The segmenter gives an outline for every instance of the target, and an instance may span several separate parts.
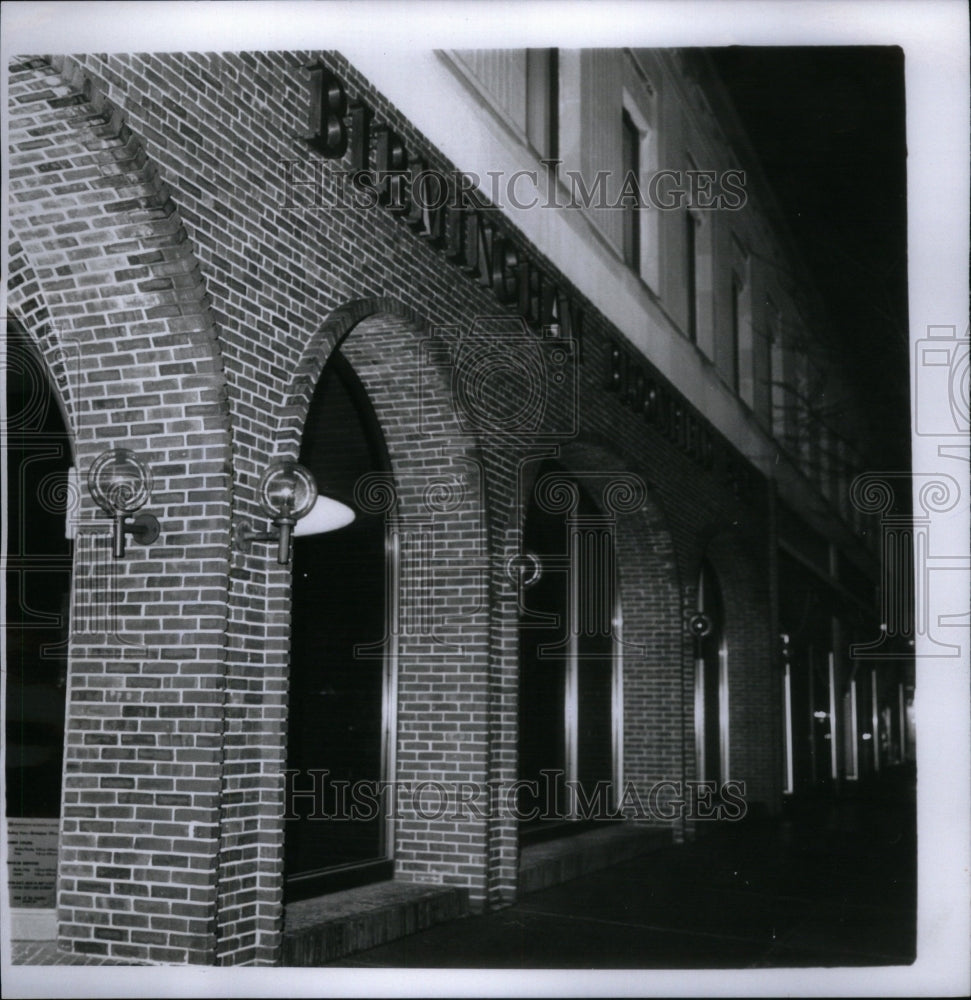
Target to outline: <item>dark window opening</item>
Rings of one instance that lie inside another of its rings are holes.
[[[697,343],[697,271],[698,267],[697,252],[697,221],[691,212],[686,212],[685,219],[685,261],[687,313],[686,322],[686,329],[689,340],[693,343]]]
[[[732,281],[730,331],[731,338],[730,349],[730,373],[731,379],[730,383],[733,390],[738,394],[740,386],[740,316],[742,285],[737,277],[733,277]]]
[[[577,481],[549,460],[540,467],[537,485],[550,473],[566,479],[579,495],[578,508],[572,516],[546,509],[534,493],[527,512],[522,549],[537,561],[536,582],[523,590],[520,627],[519,774],[523,782],[518,802],[521,838],[526,841],[573,833],[587,822],[611,819],[614,802],[614,750],[617,723],[613,621],[616,598],[612,533],[590,528],[599,518],[599,510]]]
[[[640,146],[641,136],[628,113],[625,109],[622,114],[622,141],[623,181],[625,192],[630,189],[629,179],[633,178],[635,183],[633,187],[638,193],[637,201],[639,202],[640,179]],[[641,245],[640,208],[639,204],[631,204],[632,199],[628,198],[625,193],[625,200],[623,222],[623,252],[625,263],[639,275],[641,263]]]
[[[8,325],[5,374],[7,433],[2,473],[7,481],[6,607],[6,816],[13,818],[55,818],[60,812],[72,567],[72,543],[66,536],[65,497],[71,497],[67,482],[72,461],[70,440],[43,363],[20,330]]]
[[[294,539],[293,592],[287,764],[296,795],[289,795],[291,809],[300,817],[286,820],[285,875],[288,901],[392,876],[387,787],[393,738],[389,683],[394,668],[392,638],[388,635],[391,559],[387,552],[384,516],[359,512],[351,525],[329,533]],[[354,485],[363,474],[390,471],[387,453],[375,416],[361,384],[346,361],[335,352],[323,372],[310,406],[299,459],[314,475],[321,493],[353,506]],[[299,795],[313,787],[315,771],[320,794]]]
[[[696,736],[698,752],[698,771],[702,780],[720,783],[726,780],[725,767],[727,752],[727,668],[724,629],[724,607],[718,582],[710,565],[705,561],[699,574],[698,595],[698,611],[706,617],[708,626],[707,634],[696,640]]]

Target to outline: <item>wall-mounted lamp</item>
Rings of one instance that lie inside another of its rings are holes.
[[[707,615],[701,612],[697,612],[690,615],[687,621],[687,626],[689,634],[696,639],[702,639],[711,634],[713,625],[711,618]]]
[[[100,508],[114,520],[113,533],[113,552],[115,559],[125,556],[126,534],[131,534],[137,543],[148,546],[158,538],[160,530],[159,522],[153,514],[143,513],[133,518],[128,517],[144,505],[150,496],[152,484],[151,472],[134,453],[126,449],[114,449],[103,453],[91,464],[87,479],[89,492]]]
[[[253,541],[267,542],[274,541],[278,543],[278,563],[282,565],[290,561],[291,537],[314,535],[338,529],[352,522],[355,517],[354,511],[338,501],[318,495],[316,484],[311,473],[301,465],[287,460],[276,460],[268,467],[261,478],[258,491],[261,505],[275,526],[276,531],[259,533],[243,523],[237,530],[238,545],[241,551],[248,552]]]

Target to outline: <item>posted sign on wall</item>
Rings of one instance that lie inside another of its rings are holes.
[[[11,908],[55,908],[55,899],[58,841],[58,818],[8,818],[8,878]]]

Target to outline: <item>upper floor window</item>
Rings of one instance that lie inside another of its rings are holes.
[[[848,489],[849,483],[849,449],[846,439],[837,434],[835,443],[836,451],[836,457],[835,461],[836,477],[835,493],[838,506],[842,517],[848,523],[851,519],[851,513]]]
[[[660,290],[660,213],[645,206],[649,182],[659,168],[658,92],[640,56],[631,50],[625,50],[619,67],[622,95],[620,121],[620,162],[622,170],[620,191],[635,191],[637,203],[625,206],[621,237],[624,260],[644,283],[656,292]]]
[[[736,273],[732,277],[731,302],[730,333],[730,355],[729,360],[730,384],[734,391],[738,393],[740,386],[740,334],[741,312],[741,300],[743,289],[742,281]]]
[[[560,55],[557,49],[511,49],[473,49],[451,50],[448,55],[454,66],[485,103],[511,130],[519,141],[529,146],[542,159],[559,159],[562,151],[559,116],[560,94]]]
[[[800,341],[797,345],[797,352],[793,360],[794,380],[794,403],[790,408],[792,430],[789,435],[792,450],[807,467],[810,462],[810,385],[808,356],[802,352],[806,349],[800,335]]]
[[[526,133],[531,144],[543,159],[556,159],[559,154],[559,116],[558,112],[559,98],[559,55],[557,49],[526,49]]]
[[[785,434],[785,413],[784,354],[780,316],[770,300],[767,304],[767,315],[770,361],[770,403],[772,432],[777,441],[782,441]]]
[[[684,217],[684,228],[686,292],[686,332],[689,339],[693,344],[698,342],[698,254],[697,237],[698,219],[692,211],[686,209]]]
[[[730,328],[730,355],[727,360],[730,385],[748,407],[754,410],[755,402],[755,376],[752,322],[750,266],[748,253],[733,236],[733,255]]]
[[[625,191],[640,191],[641,170],[640,157],[641,133],[634,123],[629,113],[625,108],[622,112],[622,163],[623,171],[622,184]],[[638,194],[636,198],[625,195],[623,209],[624,214],[622,239],[624,262],[639,275],[641,262],[641,211]]]
[[[832,465],[832,453],[833,441],[831,429],[825,424],[820,424],[818,432],[819,449],[818,472],[818,480],[820,489],[824,496],[832,500],[833,495],[831,475]]]

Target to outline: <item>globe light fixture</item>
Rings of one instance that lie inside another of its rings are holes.
[[[710,616],[701,612],[695,612],[687,619],[687,626],[689,634],[696,639],[702,639],[711,634],[712,628],[712,621]]]
[[[126,535],[131,534],[134,540],[142,545],[149,545],[158,538],[160,531],[159,522],[153,514],[145,513],[129,517],[146,503],[151,493],[152,479],[149,468],[129,449],[113,449],[103,453],[94,461],[89,469],[87,480],[89,492],[100,508],[113,519],[113,554],[115,558],[123,558],[126,548]]]
[[[335,530],[352,522],[355,517],[354,511],[338,501],[319,495],[313,475],[304,467],[290,460],[275,460],[266,470],[260,480],[258,491],[261,506],[270,518],[276,530],[259,533],[243,523],[236,532],[240,551],[248,552],[253,542],[277,542],[277,562],[283,566],[290,560],[292,537],[313,535]]]

